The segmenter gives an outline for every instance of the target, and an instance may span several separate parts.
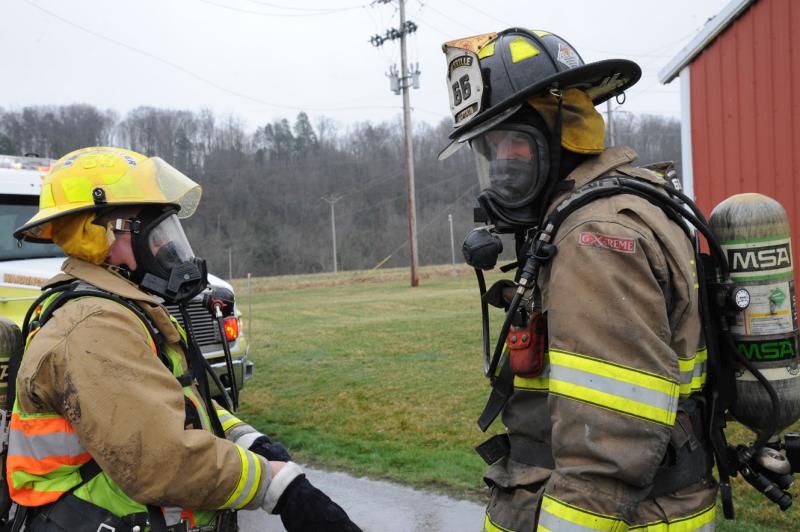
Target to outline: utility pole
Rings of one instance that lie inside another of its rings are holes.
[[[454,276],[457,275],[457,272],[455,264],[454,236],[453,225],[453,219],[452,214],[448,214],[448,218],[450,234],[451,253],[452,273]]]
[[[331,209],[331,222],[332,236],[333,258],[333,269],[334,273],[338,272],[337,258],[336,241],[335,216],[335,212],[334,207],[335,203],[342,199],[342,196],[336,195],[330,195],[330,196],[320,198],[329,204]]]
[[[405,14],[405,0],[398,0],[399,6],[400,25],[399,29],[392,28],[386,31],[384,35],[376,35],[370,38],[370,42],[377,47],[382,45],[385,41],[400,38],[401,58],[400,78],[398,78],[396,69],[390,69],[390,83],[392,90],[396,93],[402,89],[405,142],[406,176],[408,221],[411,263],[411,286],[416,288],[419,284],[418,267],[418,249],[415,198],[414,162],[412,128],[410,110],[410,88],[419,88],[419,78],[420,72],[417,65],[409,75],[407,59],[406,35],[416,31],[417,25],[411,21],[406,21]],[[393,0],[375,0],[379,3],[388,3]]]
[[[612,147],[616,145],[615,139],[615,135],[613,119],[612,106],[611,99],[606,100],[607,108],[607,115],[609,138],[609,147]]]

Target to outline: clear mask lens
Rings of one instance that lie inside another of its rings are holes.
[[[508,129],[493,129],[471,140],[470,142],[476,163],[478,178],[482,190],[491,190],[499,199],[509,203],[516,203],[529,200],[536,191],[539,180],[538,172],[539,164],[537,143],[533,136],[523,131]]]
[[[187,262],[194,258],[194,254],[177,216],[173,214],[163,220],[151,230],[148,236],[148,244],[151,252],[156,261],[165,271],[169,271],[183,263]]]

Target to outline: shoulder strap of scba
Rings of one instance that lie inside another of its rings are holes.
[[[30,307],[23,323],[23,334],[26,339],[44,325],[56,310],[71,300],[83,297],[97,297],[113,301],[123,306],[135,314],[144,325],[155,345],[157,355],[164,365],[172,371],[172,362],[166,352],[166,346],[164,337],[152,320],[138,305],[131,301],[82,281],[74,281],[55,286],[41,295]],[[191,337],[191,331],[187,331],[187,340],[181,339],[183,346],[186,350],[191,373],[201,384],[201,390],[211,421],[214,432],[220,437],[224,437],[224,431],[212,403],[206,380],[205,375],[210,374],[220,390],[224,388]],[[20,356],[9,362],[9,390],[6,408],[10,413],[15,396],[16,377],[22,357]],[[176,377],[182,387],[188,385],[191,381],[190,375],[185,374]],[[43,304],[52,297],[49,303]]]
[[[723,509],[726,517],[733,518],[732,493],[730,483],[731,469],[737,467],[730,457],[730,450],[724,434],[725,414],[736,398],[734,361],[742,365],[756,377],[766,390],[772,401],[771,425],[776,426],[779,405],[777,394],[769,382],[738,349],[733,340],[726,319],[730,314],[721,295],[732,291],[727,258],[704,215],[690,198],[675,188],[666,184],[659,186],[640,178],[625,176],[605,176],[597,179],[575,190],[557,205],[538,231],[524,244],[528,248],[525,259],[518,272],[518,287],[509,306],[487,373],[492,382],[492,391],[478,422],[480,429],[485,432],[502,410],[513,393],[513,380],[508,364],[499,365],[513,315],[527,289],[535,285],[541,268],[558,252],[553,242],[557,232],[566,219],[577,210],[598,199],[621,194],[628,194],[640,197],[662,210],[666,216],[684,230],[693,243],[698,274],[700,314],[705,331],[708,354],[708,382],[705,393],[708,406],[708,435],[716,460],[720,481]],[[754,448],[761,448],[775,431],[768,429],[759,433]],[[709,254],[701,253],[699,235],[708,243]]]
[[[621,194],[631,194],[642,197],[661,209],[666,215],[683,229],[695,244],[696,254],[699,247],[686,224],[685,219],[694,225],[707,228],[708,224],[702,214],[690,199],[675,189],[665,187],[661,189],[641,179],[622,176],[605,176],[592,181],[575,190],[557,205],[543,223],[540,230],[531,237],[525,245],[528,249],[524,264],[521,264],[518,273],[518,288],[511,302],[491,359],[487,372],[492,380],[493,391],[487,404],[478,421],[479,426],[484,432],[504,407],[513,390],[513,380],[503,373],[511,369],[504,365],[498,373],[498,368],[513,314],[520,302],[525,291],[535,285],[541,268],[557,253],[557,247],[552,243],[561,226],[572,213],[598,199]],[[671,191],[683,204],[668,196]],[[707,233],[713,238],[709,229]]]
[[[26,347],[31,335],[36,333],[52,316],[55,311],[71,300],[83,297],[97,297],[113,301],[123,306],[135,314],[145,326],[156,347],[157,357],[172,371],[172,363],[165,351],[165,343],[163,335],[143,310],[133,302],[79,280],[58,284],[43,292],[29,308],[24,319],[22,331]],[[16,396],[16,380],[24,353],[24,350],[12,355],[8,365],[8,387],[5,408],[9,418]],[[0,523],[4,523],[11,505],[6,478],[6,463],[7,447],[2,450],[2,492],[0,498],[4,503],[0,517]],[[166,523],[162,512],[158,507],[146,504],[149,521],[154,532],[167,531]],[[204,399],[214,432],[219,436],[224,437],[224,432],[206,386]],[[79,469],[82,481],[75,489],[88,482],[102,471],[93,459]],[[16,532],[22,528],[28,508],[18,505],[14,520],[6,524],[2,529]],[[203,372],[208,371],[213,377],[217,377],[206,363],[195,371]],[[188,385],[187,374],[176,377],[182,387]],[[220,390],[225,390],[219,380],[214,379]],[[188,351],[192,348],[184,344]]]

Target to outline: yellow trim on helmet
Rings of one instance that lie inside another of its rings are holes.
[[[539,55],[540,51],[525,38],[520,37],[515,39],[509,43],[509,50],[511,54],[512,63],[517,63],[522,61]]]
[[[493,56],[495,52],[495,41],[492,41],[482,48],[478,54],[478,59],[482,59]]]
[[[201,196],[201,187],[182,173],[157,157],[150,157],[125,149],[110,147],[91,147],[74,151],[59,159],[44,178],[38,212],[20,228],[15,231],[14,238],[24,238],[41,242],[52,242],[52,228],[50,222],[61,217],[99,208],[154,204],[159,205],[174,205],[180,209],[179,217],[188,217],[194,212]]]

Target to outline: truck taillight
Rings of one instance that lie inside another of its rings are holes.
[[[239,327],[238,318],[231,316],[224,319],[224,325],[225,333],[227,340],[232,341],[237,339],[239,334]]]

